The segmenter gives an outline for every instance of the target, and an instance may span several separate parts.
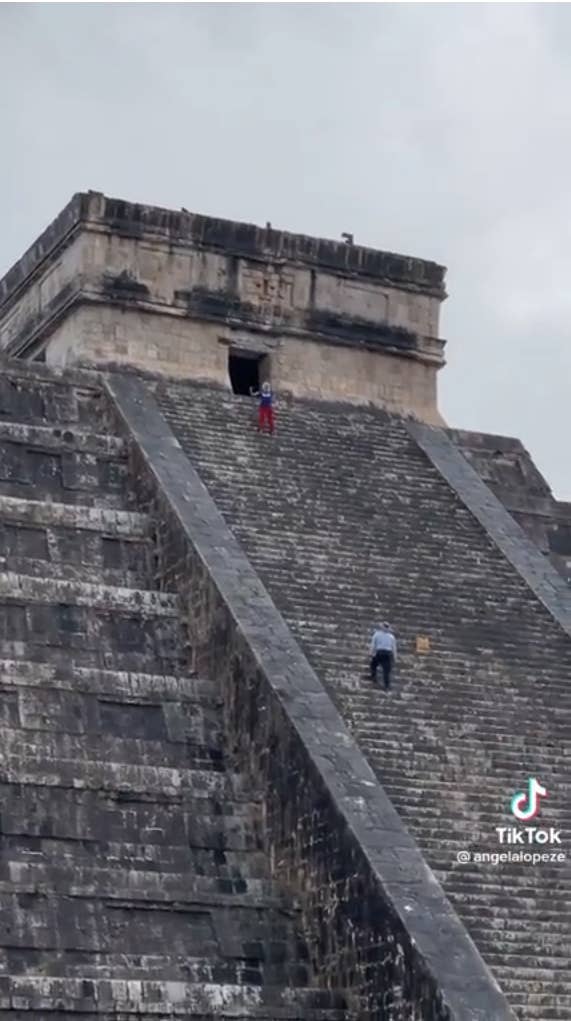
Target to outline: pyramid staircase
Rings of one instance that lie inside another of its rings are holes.
[[[305,401],[281,405],[276,436],[257,435],[251,400],[195,384],[160,384],[156,390],[166,417],[343,716],[521,1021],[571,1021],[571,875],[569,852],[571,828],[571,639],[416,444],[404,422],[374,409]],[[528,776],[537,776],[549,792],[535,825],[556,830],[562,844],[515,847],[500,844],[497,828],[515,825],[508,808],[512,794],[525,787]],[[395,691],[388,696],[372,687],[366,675],[367,644],[372,624],[388,616],[397,629],[400,651]],[[559,854],[565,859],[539,862],[479,860],[478,856],[518,850]]]

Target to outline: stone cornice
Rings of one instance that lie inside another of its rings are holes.
[[[140,239],[148,238],[165,244],[220,252],[242,258],[267,262],[288,262],[352,278],[360,278],[429,295],[443,300],[446,296],[444,285],[445,268],[433,262],[355,245],[181,211],[176,211],[109,198],[98,192],[75,193],[69,203],[0,281],[0,308],[8,304],[46,261],[68,244],[80,228],[100,230]]]

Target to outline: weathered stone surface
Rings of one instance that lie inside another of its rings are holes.
[[[566,851],[570,836],[571,596],[546,559],[568,580],[571,561],[571,506],[557,503],[519,442],[439,429],[385,415],[380,408],[439,426],[435,376],[444,359],[437,314],[444,295],[442,266],[368,249],[123,202],[90,192],[74,200],[0,284],[0,350],[49,361],[50,367],[0,360],[0,1013],[13,1021],[121,1021],[181,1017],[308,1021],[571,1021],[571,878],[568,859],[530,864],[498,858],[498,826],[511,827],[510,797],[534,775],[549,789],[539,820],[558,834],[552,851]],[[230,354],[255,356],[279,392],[277,437],[256,436],[252,402],[228,397]],[[395,621],[400,649],[396,691],[385,698],[365,680],[367,633],[378,615]],[[99,373],[57,368],[74,363],[130,369],[103,386]],[[161,375],[152,385],[177,436],[171,434],[136,374]],[[171,384],[168,377],[208,381],[208,386]]]
[[[3,495],[26,499],[47,500],[107,508],[122,508],[125,502],[123,492],[126,482],[126,450],[121,440],[113,444],[108,437],[65,430],[51,429],[8,423],[0,423],[0,481]]]
[[[516,569],[456,491],[457,479],[446,480],[414,440],[406,423],[377,411],[316,401],[282,405],[274,438],[256,434],[250,401],[201,386],[158,386],[161,403],[184,448],[342,714],[402,818],[409,827],[520,1019],[571,1018],[565,998],[570,995],[571,932],[567,904],[571,897],[569,862],[474,862],[474,853],[500,853],[496,827],[513,825],[508,806],[513,793],[524,788],[527,776],[537,776],[550,792],[541,806],[541,824],[559,830],[565,854],[571,833],[569,757],[571,753],[571,641],[552,613],[568,606],[569,592],[523,537],[504,552],[526,560]],[[378,618],[390,618],[397,630],[400,649],[395,692],[387,697],[371,688],[365,674],[369,631]],[[530,562],[539,584],[547,572],[559,605],[549,610],[524,580]],[[417,652],[417,636],[428,637],[428,653]],[[520,531],[506,513],[506,537]],[[461,851],[473,859],[465,864],[455,861]]]
[[[199,678],[159,674],[133,673],[75,666],[72,678],[61,674],[56,667],[45,663],[29,662],[24,658],[20,660],[0,659],[0,684],[4,687],[8,686],[32,688],[39,687],[70,690],[112,697],[118,700],[133,701],[160,698],[162,702],[199,697],[204,704],[221,700],[217,684]]]
[[[153,569],[152,523],[145,516],[132,513],[56,503],[45,503],[0,496],[0,565],[3,570],[29,577],[43,578],[48,573],[52,573],[61,581],[89,582],[117,587],[143,588]]]
[[[528,452],[517,439],[459,430],[447,430],[450,436],[485,482],[542,552],[549,557],[553,565],[567,582],[571,584],[571,504],[555,500],[549,485],[537,469]]]
[[[314,983],[349,991],[352,1015],[381,1021],[493,1021],[514,1016],[402,824],[407,823],[521,1021],[570,1017],[568,913],[571,881],[560,865],[505,867],[453,863],[458,850],[491,849],[495,825],[504,822],[507,799],[529,770],[547,784],[551,797],[541,816],[568,840],[571,828],[564,754],[569,740],[569,640],[553,631],[567,596],[474,475],[443,436],[374,412],[310,403],[282,405],[276,442],[251,432],[251,404],[206,387],[176,387],[160,397],[180,436],[345,718],[347,729],[187,460],[133,376],[111,384],[130,428],[120,440],[97,391],[98,377],[11,366],[0,465],[0,768],[0,1009],[12,1019],[107,1019],[228,1016],[342,1021],[344,1000]],[[400,630],[402,693],[380,705],[352,668],[378,599],[406,623]],[[63,473],[45,467],[63,451],[93,458],[91,476],[68,498]],[[543,609],[527,585],[547,584],[562,605]],[[102,461],[121,465],[111,485],[95,488]],[[410,439],[415,430],[439,472]],[[371,467],[384,482],[379,494],[371,484]],[[427,638],[426,655],[416,653],[418,634]],[[358,756],[351,731],[375,770]],[[259,486],[275,469],[279,485]],[[498,551],[500,546],[518,566],[519,576]]]
[[[90,193],[76,196],[64,212],[0,282],[0,350],[11,354],[40,357],[57,366],[84,363],[95,365],[128,364],[178,377],[205,379],[230,387],[229,352],[265,356],[264,369],[281,389],[297,396],[322,396],[375,404],[413,413],[428,421],[440,422],[436,399],[436,375],[443,362],[444,341],[438,335],[439,304],[445,296],[443,267],[426,261],[346,244],[185,213],[140,206]]]
[[[303,889],[302,911],[314,965],[328,983],[350,987],[358,1017],[384,1018],[511,1018],[512,1012],[411,838],[316,676],[299,649],[197,475],[140,384],[133,378],[114,378],[107,384],[132,437],[141,496],[146,496],[159,526],[160,574],[177,584],[188,601],[189,625],[196,669],[221,679],[225,697],[225,717],[236,761],[246,767],[263,796],[266,838],[277,874]],[[209,393],[207,399],[217,400],[221,395]]]
[[[540,554],[536,546],[512,518],[500,501],[487,487],[470,464],[464,459],[448,436],[441,430],[427,427],[420,423],[409,423],[407,428],[422,449],[485,530],[488,535],[518,572],[532,591],[571,638],[571,592],[548,562]]]
[[[300,931],[299,909],[294,897],[275,883],[262,848],[261,808],[257,791],[231,767],[227,757],[220,686],[215,677],[198,676],[189,668],[187,629],[175,594],[157,590],[155,522],[131,509],[126,442],[109,430],[97,377],[9,365],[1,382],[0,444],[0,1014],[10,1019],[124,1021],[128,1018],[237,1017],[273,1021],[341,1021],[346,1016],[344,994],[317,988]],[[89,470],[69,481],[61,466],[68,450],[72,457],[90,457]],[[121,465],[112,479],[102,466],[108,463]]]
[[[56,424],[60,427],[88,425],[92,430],[101,417],[104,400],[101,390],[93,373],[76,370],[72,373],[68,370],[63,379],[62,372],[52,366],[48,369],[36,362],[32,364],[0,357],[0,421],[13,420],[22,424],[43,426]]]

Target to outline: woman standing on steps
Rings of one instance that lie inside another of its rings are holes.
[[[251,395],[259,398],[258,427],[259,432],[263,431],[267,421],[270,434],[274,434],[274,418],[273,403],[274,395],[270,383],[266,380],[262,385],[261,391],[257,391],[250,387]]]

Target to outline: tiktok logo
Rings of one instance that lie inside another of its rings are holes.
[[[515,818],[521,821],[526,822],[534,818],[539,813],[539,799],[547,796],[547,790],[539,782],[536,778],[530,777],[528,780],[528,786],[527,791],[516,792],[511,800],[510,809]]]

